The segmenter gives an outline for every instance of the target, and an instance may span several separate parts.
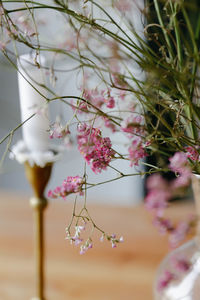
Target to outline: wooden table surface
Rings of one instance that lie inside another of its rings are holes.
[[[50,203],[45,213],[46,253],[46,300],[152,300],[152,287],[157,266],[168,250],[168,245],[166,237],[161,237],[153,227],[151,223],[151,218],[142,206],[132,207],[121,207],[94,205],[89,205],[89,209],[97,224],[101,226],[110,233],[114,232],[124,236],[125,242],[113,250],[108,242],[101,243],[97,237],[94,247],[84,255],[80,255],[78,249],[71,246],[65,239],[65,228],[69,221],[72,211],[72,204],[62,201],[55,201]],[[28,197],[13,194],[1,191],[0,196],[0,300],[30,300],[34,293],[34,266],[32,232],[32,212],[29,204]],[[178,204],[172,212],[175,220],[193,210],[192,203]]]

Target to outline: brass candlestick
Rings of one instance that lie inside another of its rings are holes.
[[[34,215],[34,227],[35,257],[36,267],[35,271],[36,297],[32,298],[32,300],[45,300],[44,291],[44,210],[47,206],[48,203],[46,198],[44,196],[44,191],[50,177],[52,168],[52,163],[47,164],[46,166],[42,167],[36,165],[32,166],[27,162],[25,162],[25,170],[26,176],[31,185],[33,189],[34,195],[30,200],[30,204],[33,209]]]

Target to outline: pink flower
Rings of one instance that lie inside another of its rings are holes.
[[[76,236],[77,237],[73,237],[72,239],[73,241],[75,246],[77,246],[84,241],[83,240],[83,239],[80,238]]]
[[[187,186],[190,182],[191,176],[192,176],[192,172],[188,162],[186,153],[180,152],[176,152],[174,155],[174,156],[169,159],[170,163],[169,168],[176,173],[179,173],[178,177],[172,182],[171,188],[175,189]]]
[[[129,12],[132,8],[130,2],[131,1],[125,0],[118,0],[116,1],[115,2],[115,7],[121,12],[126,13],[124,12]]]
[[[116,248],[117,246],[115,241],[111,241],[112,247],[112,248]]]
[[[92,89],[90,90],[85,88],[83,92],[83,97],[87,100],[92,102],[92,98],[98,95],[98,93],[97,89]],[[99,105],[101,106],[103,102],[102,100],[102,103]]]
[[[70,193],[74,192],[73,193],[81,192],[80,191],[82,188],[83,183],[84,183],[82,178],[78,176],[72,177],[73,176],[68,176],[66,180],[64,180],[62,185],[66,192]]]
[[[6,49],[6,47],[9,42],[10,41],[2,42],[4,41],[0,41],[0,51],[5,51]]]
[[[130,166],[132,167],[134,165],[138,165],[139,160],[147,156],[147,154],[144,147],[142,143],[142,141],[140,137],[135,137],[131,144],[131,145],[128,149],[129,155],[129,159],[131,162]]]
[[[169,158],[170,164],[169,163],[169,168],[174,172],[182,173],[188,165],[187,155],[185,153],[181,152],[177,152],[172,156],[174,157]]]
[[[173,248],[178,246],[180,242],[184,240],[185,239],[188,232],[189,232],[190,226],[188,222],[180,222],[172,232],[170,235],[169,239],[170,245]]]
[[[106,106],[109,108],[114,108],[115,106],[115,102],[114,98],[110,96],[106,101]]]
[[[109,90],[103,90],[99,91],[97,88],[93,89],[89,89],[91,90],[85,88],[83,93],[83,97],[90,103],[94,105],[99,108],[104,104],[109,108],[114,108],[115,104],[115,100],[113,96],[111,96],[110,92],[112,92],[108,89]]]
[[[166,190],[152,189],[154,190],[150,190],[145,199],[145,205],[148,210],[153,211],[156,215],[157,216],[161,217],[162,216],[164,211],[168,205],[168,200],[169,200],[171,196],[171,192],[167,190]]]
[[[50,198],[54,198],[54,192],[51,190],[49,190],[47,196]]]
[[[119,98],[122,100],[124,100],[126,95],[126,91],[122,90],[120,90],[119,93]]]
[[[90,166],[94,173],[99,173],[103,170],[105,170],[111,161],[114,156],[115,152],[114,151],[111,147],[112,147],[110,139],[107,137],[102,139],[101,132],[98,128],[93,128],[86,125],[81,125],[81,131],[79,127],[78,126],[78,130],[80,134],[77,136],[78,144],[78,148],[80,152],[83,156],[86,161]]]
[[[83,133],[88,129],[86,123],[79,123],[77,128],[78,132]]]
[[[144,124],[143,126],[144,121],[143,117],[139,115],[133,116],[135,115],[130,115],[126,120],[122,122],[121,127],[122,131],[128,133],[132,135],[139,135],[143,136],[144,134]]]
[[[70,132],[68,128],[67,127],[63,127],[59,122],[55,122],[53,125],[52,127],[51,125],[52,128],[50,132],[50,137],[51,139],[56,138],[61,138],[65,137],[65,136],[70,134]]]
[[[75,226],[75,233],[73,237],[72,236],[71,240],[74,244],[76,246],[83,242],[83,239],[81,238],[80,237],[81,232],[84,230],[85,230],[85,226]]]
[[[183,273],[188,271],[191,267],[191,262],[187,259],[183,257],[181,257],[173,256],[172,259],[172,263],[174,267],[177,271],[183,272]]]
[[[89,241],[88,239],[84,245],[81,245],[80,249],[80,253],[81,255],[86,253],[89,249],[93,248],[93,245],[91,239],[89,239]]]
[[[118,239],[116,238],[116,234],[112,234],[111,236],[107,237],[109,241],[110,239],[112,248],[116,248],[117,247],[117,243],[123,243],[124,241],[123,237],[122,236]]]
[[[179,174],[177,178],[172,181],[171,186],[172,189],[176,189],[184,187],[189,185],[191,179],[192,173],[190,169],[185,169],[184,171],[183,169],[180,175]]]
[[[146,186],[148,190],[158,189],[161,190],[167,190],[169,188],[168,183],[169,182],[165,180],[161,175],[157,173],[158,174],[154,174],[148,177],[147,180]]]
[[[103,117],[104,123],[106,127],[111,129],[113,133],[116,132],[116,128],[115,124],[110,121],[107,117]]]
[[[175,278],[176,280],[176,276],[171,272],[167,270],[166,270],[162,276],[161,276],[157,287],[160,292],[162,292]]]
[[[160,233],[162,234],[166,234],[166,233],[171,231],[173,230],[173,226],[170,220],[165,218],[163,218],[156,216],[153,222],[154,225],[156,225],[154,226],[158,228]]]
[[[54,190],[50,190],[48,193],[48,197],[52,198],[56,198],[61,197],[65,199],[67,195],[71,194],[72,193],[78,193],[81,195],[83,194],[82,190],[82,186],[84,183],[84,179],[78,176],[72,177],[73,176],[68,176],[66,180],[63,181],[62,185],[55,188]]]
[[[186,154],[187,157],[194,161],[199,161],[200,157],[199,158],[199,154],[197,150],[198,148],[199,150],[199,147],[195,147],[187,146],[189,147],[185,147],[186,151],[187,151]]]

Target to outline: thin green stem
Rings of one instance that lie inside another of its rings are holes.
[[[160,23],[162,30],[164,36],[168,47],[169,55],[171,59],[171,63],[173,60],[173,52],[170,40],[166,29],[163,21],[162,18],[160,11],[159,5],[157,0],[154,0],[154,2],[155,8],[159,23]]]

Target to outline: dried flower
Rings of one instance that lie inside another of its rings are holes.
[[[78,127],[79,134],[77,137],[78,143],[78,147],[80,152],[83,156],[88,164],[90,166],[94,173],[99,173],[103,170],[106,170],[107,167],[111,161],[115,154],[114,149],[113,151],[111,147],[112,147],[110,139],[108,137],[104,138],[101,136],[101,132],[99,129],[90,127],[85,124],[82,125]]]
[[[161,276],[159,280],[158,285],[157,287],[160,292],[164,290],[174,279],[176,279],[175,273],[174,275],[172,272],[171,272],[167,270],[166,270],[162,276]]]
[[[73,176],[68,176],[66,180],[63,181],[62,185],[57,187],[53,190],[49,190],[48,195],[48,197],[53,198],[55,198],[62,197],[64,200],[69,194],[74,193],[78,193],[81,195],[83,195],[82,187],[84,183],[84,179],[79,176],[77,176],[71,177]]]

